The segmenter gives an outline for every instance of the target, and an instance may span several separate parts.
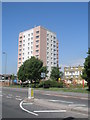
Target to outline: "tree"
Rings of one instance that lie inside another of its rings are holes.
[[[30,80],[31,84],[33,80],[36,84],[36,81],[39,81],[41,78],[41,73],[44,68],[45,73],[46,71],[47,73],[46,67],[43,67],[43,62],[40,60],[34,57],[29,58],[31,59],[26,60],[20,68],[18,72],[18,77],[22,82],[28,80]]]
[[[15,79],[15,75],[13,74],[12,73],[11,79],[14,80]]]
[[[58,67],[53,67],[51,73],[50,77],[51,79],[59,81],[58,80],[59,76],[61,78],[63,74],[59,69]]]
[[[83,72],[82,73],[82,78],[86,80],[88,84],[88,88],[89,88],[88,90],[90,91],[90,52],[90,48],[89,48],[87,53],[88,55],[85,59]]]

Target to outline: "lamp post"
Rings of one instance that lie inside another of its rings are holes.
[[[5,75],[6,77],[6,73],[7,61],[7,53],[5,52],[2,53],[5,54],[6,57],[5,62]]]

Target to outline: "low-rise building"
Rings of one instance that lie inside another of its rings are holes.
[[[76,66],[70,67],[72,66],[66,67],[64,67],[64,79],[68,81],[73,81],[74,80],[78,83],[82,84],[82,80],[83,80],[81,76],[82,75],[82,71],[84,68],[84,66],[82,66],[78,65],[80,66]]]

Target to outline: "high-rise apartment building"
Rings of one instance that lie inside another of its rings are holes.
[[[37,58],[41,59],[43,62],[44,66],[47,66],[48,72],[49,70],[48,76],[50,76],[51,68],[54,67],[58,66],[58,41],[55,33],[50,31],[47,29],[41,26],[38,26],[33,28],[29,30],[27,30],[25,31],[20,33],[19,36],[18,51],[18,70],[19,68],[23,63],[26,60],[30,58],[32,57],[30,56],[35,56]]]

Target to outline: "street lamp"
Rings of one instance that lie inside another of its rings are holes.
[[[5,66],[5,74],[6,76],[6,72],[7,62],[7,53],[5,52],[2,53],[6,55]]]

